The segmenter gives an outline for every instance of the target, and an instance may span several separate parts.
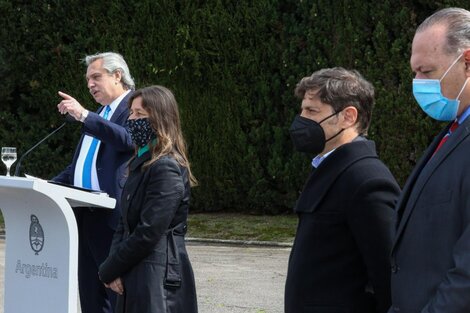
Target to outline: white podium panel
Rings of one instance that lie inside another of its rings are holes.
[[[25,178],[0,176],[0,207],[4,216],[6,233],[5,252],[4,313],[61,312],[77,313],[78,237],[77,228],[72,206],[80,206],[108,208],[114,208],[116,201],[106,195],[91,193],[49,183],[43,180]]]

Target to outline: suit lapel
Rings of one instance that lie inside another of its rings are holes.
[[[132,172],[136,170],[142,164],[150,159],[150,152],[146,151],[141,157],[136,157],[130,160],[129,163],[129,168],[130,172]]]
[[[111,122],[115,122],[121,119],[122,114],[125,114],[127,107],[128,101],[133,92],[131,91],[124,97],[116,108],[116,109],[110,120]],[[127,116],[124,118],[127,119]]]
[[[397,205],[397,211],[399,216],[401,216],[398,227],[394,247],[395,247],[401,236],[409,218],[424,187],[436,170],[443,162],[462,142],[470,133],[470,119],[467,119],[451,136],[444,145],[440,148],[438,152],[433,156],[434,151],[443,137],[448,131],[450,124],[436,137],[428,148],[410,176],[402,192],[402,195]]]

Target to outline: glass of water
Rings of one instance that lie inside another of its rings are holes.
[[[5,165],[7,169],[7,173],[6,176],[10,176],[10,168],[13,163],[17,160],[17,155],[16,148],[14,147],[2,147],[1,150],[1,157],[2,161]]]

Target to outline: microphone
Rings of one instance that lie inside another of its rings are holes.
[[[15,173],[14,176],[19,176],[21,165],[22,160],[32,151],[38,146],[64,127],[67,123],[71,123],[76,121],[74,117],[67,113],[65,117],[65,122],[38,142],[32,147],[22,155],[17,164],[15,169]]]

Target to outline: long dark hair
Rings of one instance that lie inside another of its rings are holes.
[[[151,147],[152,151],[152,158],[144,164],[144,169],[163,156],[168,155],[174,157],[177,162],[188,170],[191,187],[197,185],[197,180],[192,174],[187,156],[186,145],[182,132],[178,107],[176,100],[172,92],[168,88],[161,86],[155,85],[136,90],[129,99],[129,107],[131,107],[133,100],[139,97],[142,99],[142,107],[148,114],[149,121],[157,137],[157,142],[155,146]]]

